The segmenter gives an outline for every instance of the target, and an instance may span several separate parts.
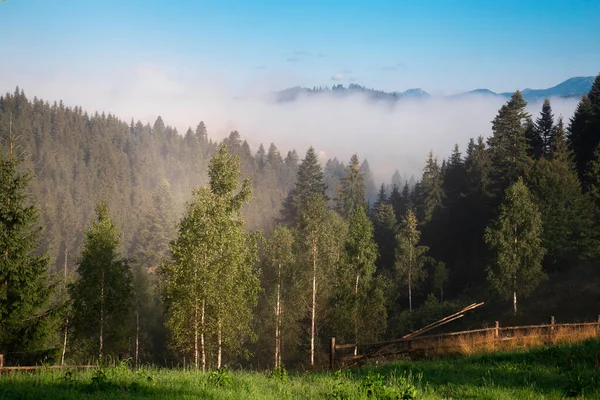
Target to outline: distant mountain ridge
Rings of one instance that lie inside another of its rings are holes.
[[[403,92],[394,91],[390,92],[368,88],[357,84],[351,84],[347,87],[340,84],[330,87],[315,87],[311,88],[297,87],[289,88],[275,93],[275,102],[288,102],[297,100],[301,96],[315,96],[328,93],[336,96],[343,97],[351,94],[362,93],[366,94],[371,100],[381,100],[394,102],[404,99],[422,99],[432,97],[427,92],[420,88],[409,89]],[[592,76],[588,77],[576,77],[570,78],[562,82],[555,86],[545,89],[532,89],[528,88],[521,90],[524,98],[528,101],[540,100],[547,97],[551,98],[562,97],[560,98],[580,97],[589,92],[591,88],[595,78]],[[457,98],[477,95],[496,96],[508,98],[515,92],[509,92],[497,93],[485,88],[482,88],[446,97]]]

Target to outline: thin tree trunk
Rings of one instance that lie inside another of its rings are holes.
[[[106,272],[102,271],[101,280],[101,285],[100,308],[100,324],[99,347],[99,360],[102,361],[103,357],[103,339],[104,317],[104,287],[105,273]]]
[[[412,312],[412,270],[413,262],[412,264],[413,259],[412,257],[413,253],[412,240],[409,239],[409,249],[410,247],[409,256],[408,277],[408,285],[409,307],[409,312]]]
[[[218,339],[218,345],[217,364],[217,369],[221,368],[222,358],[222,329],[220,317],[219,316],[218,323],[218,333],[217,331]]]
[[[69,314],[67,310],[65,321],[64,337],[63,342],[63,346],[60,366],[64,366],[65,355],[66,351],[67,343],[68,328],[69,320]],[[65,289],[66,291],[67,283],[67,276],[68,254],[68,249],[66,243],[65,244],[65,250],[64,273],[64,281]]]
[[[516,279],[516,275],[514,275],[513,282],[513,309],[514,315],[517,315],[517,298]]]
[[[356,276],[355,289],[355,297],[354,324],[355,342],[356,346],[354,348],[354,355],[356,356],[358,353],[358,345],[357,347],[358,341],[358,292],[359,278],[360,274],[358,272]]]
[[[443,302],[443,284],[440,288],[440,302]]]
[[[199,309],[197,295],[194,301],[194,306],[195,304],[194,311],[194,364],[196,369],[198,369],[199,365],[199,350],[198,341],[199,337],[198,326]]]
[[[278,267],[277,292],[276,296],[277,296],[275,309],[276,315],[275,338],[275,357],[274,364],[275,368],[279,368],[280,356],[280,315],[281,311],[280,304],[281,279],[281,264],[279,264]]]
[[[202,372],[206,372],[206,359],[204,334],[205,328],[205,301],[203,298],[202,302],[201,319],[201,350],[202,368]]]
[[[516,271],[513,275],[513,309],[514,315],[517,315],[517,282]],[[515,260],[517,259],[518,245],[518,229],[517,225],[514,225],[514,250]]]
[[[135,368],[138,369],[139,357],[139,333],[140,329],[139,320],[139,306],[136,310],[136,333],[135,354]]]
[[[313,233],[313,271],[312,294],[311,321],[311,340],[310,361],[310,365],[314,367],[314,360],[315,338],[315,329],[316,307],[316,298],[317,286],[316,282],[317,264],[317,250],[316,239]]]

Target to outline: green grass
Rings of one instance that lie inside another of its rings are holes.
[[[525,351],[415,362],[403,361],[340,372],[315,372],[298,374],[285,372],[273,373],[216,371],[206,374],[190,371],[149,368],[133,371],[123,366],[93,371],[71,372],[48,370],[32,373],[5,373],[0,379],[0,399],[156,399],[374,399],[422,398],[427,399],[525,399],[600,398],[600,341],[592,340],[580,344],[555,346]]]

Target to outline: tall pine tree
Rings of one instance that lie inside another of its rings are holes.
[[[0,247],[2,254],[0,261],[0,352],[5,354],[16,352],[46,350],[51,336],[57,331],[60,321],[60,304],[53,304],[53,297],[56,292],[56,284],[52,282],[48,272],[49,261],[46,254],[39,254],[38,249],[41,229],[38,225],[38,212],[35,206],[31,205],[27,190],[32,176],[20,170],[21,159],[14,154],[12,138],[11,134],[9,145],[9,153],[0,153]],[[8,357],[19,356],[9,354]]]

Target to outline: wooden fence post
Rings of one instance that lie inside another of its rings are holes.
[[[600,336],[600,315],[598,315],[597,320],[596,336]]]
[[[494,332],[495,339],[499,339],[499,321],[495,321],[495,334]]]
[[[556,317],[552,316],[550,318],[550,341],[552,342],[554,341],[555,327],[555,318]]]
[[[330,369],[332,370],[334,369],[335,359],[335,337],[331,337],[330,348]]]
[[[4,355],[2,354],[0,354],[0,376],[2,375],[2,371],[4,362]]]

